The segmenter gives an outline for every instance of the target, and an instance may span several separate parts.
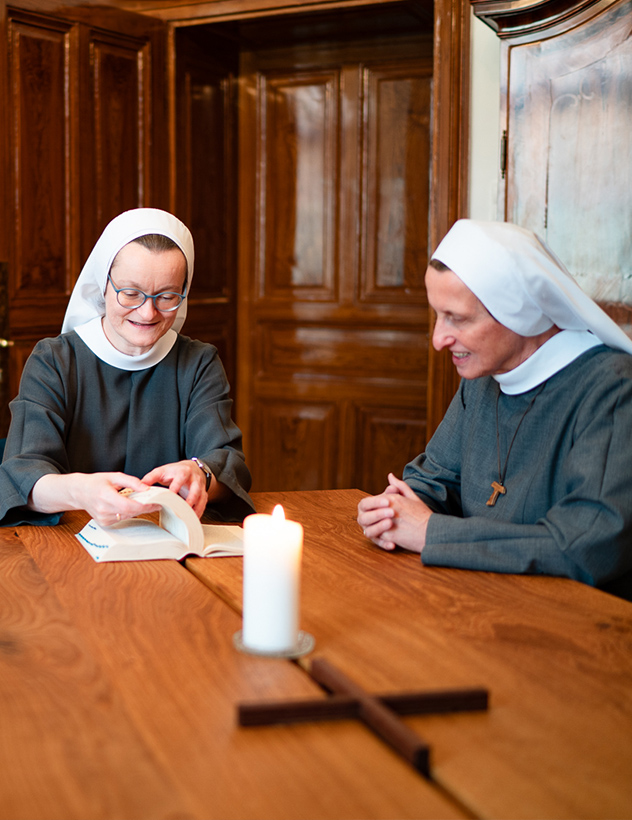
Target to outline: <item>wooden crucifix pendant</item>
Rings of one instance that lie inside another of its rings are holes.
[[[500,483],[494,480],[491,485],[493,492],[489,499],[487,500],[486,505],[489,506],[494,506],[500,494],[506,494],[506,488]]]

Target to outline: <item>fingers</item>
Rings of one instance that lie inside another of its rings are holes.
[[[415,499],[417,498],[416,494],[408,484],[391,473],[388,474],[389,486],[385,492],[396,492],[408,498]]]
[[[394,542],[383,539],[374,539],[373,542],[380,548],[386,551],[391,551],[395,550],[396,546]]]
[[[171,491],[183,497],[200,518],[204,511],[208,498],[205,488],[206,478],[201,469],[192,460],[183,460],[178,462],[160,466],[155,468],[144,476],[142,481],[148,484],[160,484],[167,487]]]
[[[373,496],[368,496],[362,499],[361,500],[358,505],[358,509],[359,513],[367,512],[373,510],[387,508],[390,506],[390,499],[384,494]]]
[[[119,472],[120,473],[96,473],[95,476],[101,476],[112,485],[115,490],[120,493],[123,490],[130,492],[142,491],[148,489],[150,485],[145,483],[139,478]]]
[[[159,511],[161,507],[155,504],[143,504],[117,492],[113,494],[104,492],[100,497],[96,498],[92,515],[101,526],[109,526],[146,514]]]

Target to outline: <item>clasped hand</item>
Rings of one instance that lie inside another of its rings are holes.
[[[405,482],[389,473],[388,486],[382,494],[364,498],[359,502],[357,520],[366,537],[382,549],[391,550],[398,546],[414,552],[421,553],[425,544],[427,523],[432,511],[414,492]]]

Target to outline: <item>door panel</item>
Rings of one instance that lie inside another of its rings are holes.
[[[141,40],[124,41],[111,35],[95,32],[90,39],[90,107],[94,113],[94,146],[90,164],[94,178],[95,217],[97,225],[104,225],[121,212],[138,206],[139,201],[145,200],[150,160],[149,139],[151,90],[150,83],[150,63],[151,57],[149,44]]]
[[[363,199],[363,228],[362,300],[397,303],[413,301],[420,305],[425,305],[424,275],[428,256],[428,231],[419,227],[429,223],[429,199],[419,193],[430,191],[430,153],[431,65],[428,59],[363,67],[364,96],[363,139],[367,154],[362,187],[368,193]]]
[[[295,401],[276,394],[269,397],[264,395],[258,397],[255,406],[261,429],[266,434],[255,438],[249,453],[249,463],[255,474],[257,485],[277,486],[280,480],[279,469],[283,470],[281,480],[288,485],[304,487],[308,489],[319,489],[332,486],[336,480],[336,452],[339,433],[338,424],[338,409],[335,402],[310,399]]]
[[[258,288],[262,298],[330,301],[336,298],[335,272],[335,218],[338,73],[328,70],[260,74],[261,142],[257,148],[260,156],[260,170],[266,182],[258,194],[266,205],[259,209],[262,263],[258,268],[259,277]]]

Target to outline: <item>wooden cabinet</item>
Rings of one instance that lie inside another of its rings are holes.
[[[3,183],[0,247],[6,255],[6,280],[2,290],[5,339],[9,341],[2,370],[3,409],[16,392],[23,364],[37,339],[58,334],[72,285],[98,236],[109,220],[125,209],[152,204],[168,204],[168,179],[165,162],[155,158],[167,155],[165,45],[165,24],[115,9],[65,8],[63,12],[43,13],[33,10],[10,7],[3,21],[7,37],[3,45],[7,68],[3,107],[3,167],[9,169]]]
[[[502,121],[506,158],[500,206],[503,217],[533,230],[549,243],[579,283],[624,328],[632,332],[632,44],[629,34],[632,23],[632,2],[628,1],[510,3],[473,0],[475,12],[495,28],[502,40]]]

